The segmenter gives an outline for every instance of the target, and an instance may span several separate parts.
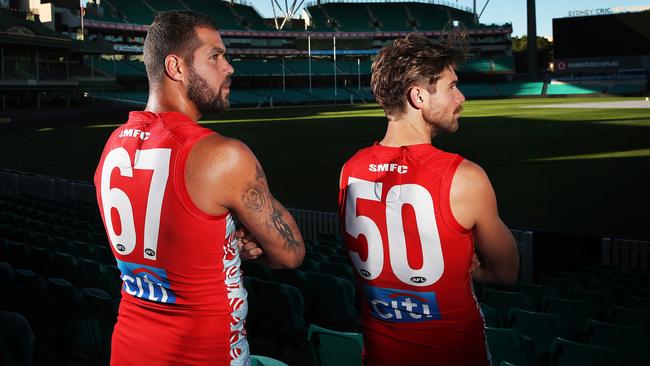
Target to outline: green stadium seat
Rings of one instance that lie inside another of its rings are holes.
[[[299,290],[304,300],[304,310],[303,314],[306,322],[310,323],[312,317],[311,313],[313,306],[313,301],[312,290],[309,285],[306,272],[298,269],[278,269],[273,271],[273,277],[277,282],[291,286],[292,286]]]
[[[557,336],[552,342],[551,347],[550,366],[574,366],[578,365],[601,366],[620,366],[621,362],[617,352],[614,348],[595,346],[568,340]]]
[[[601,281],[604,277],[613,275],[614,274],[609,267],[597,266],[583,266],[578,269],[578,272],[592,274],[599,281]]]
[[[539,311],[542,309],[542,305],[544,297],[549,296],[556,296],[556,292],[551,286],[547,285],[540,285],[528,283],[518,282],[515,287],[516,291],[523,293],[530,299],[533,306],[534,310]]]
[[[98,358],[104,362],[108,362],[110,358],[110,346],[113,329],[117,319],[117,306],[106,292],[100,289],[94,288],[83,288],[81,291],[83,295],[84,302],[88,310],[87,321],[88,321],[91,335],[91,349]]]
[[[566,337],[567,331],[566,323],[558,314],[535,312],[516,308],[512,308],[508,315],[508,321],[511,328],[519,331],[523,334],[531,338],[535,342],[536,359],[538,363],[544,364],[548,361],[550,345],[553,339],[559,336]]]
[[[504,291],[490,288],[486,288],[484,292],[483,302],[498,311],[501,315],[503,319],[507,318],[509,310],[513,307],[516,307],[522,309],[532,310],[533,308],[531,303],[524,293],[509,291]]]
[[[0,311],[0,364],[5,365],[32,365],[33,361],[33,353],[36,340],[29,323],[21,314],[15,312],[5,311]]]
[[[608,312],[608,322],[620,325],[631,326],[637,326],[641,327],[647,336],[650,336],[650,311],[646,311],[634,309],[613,305]]]
[[[48,304],[49,316],[49,323],[52,324],[55,330],[56,337],[61,340],[71,349],[87,349],[92,346],[92,336],[87,319],[87,312],[84,306],[82,293],[69,282],[64,279],[56,278],[50,278],[46,280],[51,297],[51,304]]]
[[[267,356],[255,355],[251,355],[251,366],[288,366],[287,364],[281,361]]]
[[[305,322],[303,317],[304,301],[299,290],[292,286],[253,278],[247,278],[245,284],[247,289],[252,298],[249,304],[249,313],[252,317],[247,322],[250,326],[249,332],[255,336],[275,337],[279,340],[288,344],[296,344],[304,336]]]
[[[492,327],[485,327],[485,333],[489,349],[493,364],[499,364],[503,362],[508,362],[522,366],[532,366],[536,365],[535,360],[535,350],[533,340],[524,335],[519,331],[515,329]]]
[[[501,314],[495,309],[483,303],[479,303],[480,310],[482,315],[484,319],[485,325],[488,327],[492,327],[499,328],[503,326],[503,319]]]
[[[595,283],[591,283],[588,290],[594,291],[605,292],[609,294],[613,300],[615,304],[622,305],[626,303],[628,298],[630,294],[626,286],[621,284]]]
[[[641,310],[646,311],[650,311],[650,298],[647,298],[635,296],[630,296],[626,305],[626,307],[633,309]]]
[[[356,332],[345,332],[335,331],[312,324],[308,329],[307,338],[312,350],[312,354],[314,359],[312,364],[326,366],[330,365],[343,366],[362,366],[363,338],[361,334]]]
[[[597,278],[592,275],[588,273],[572,272],[567,271],[563,271],[559,273],[559,277],[562,278],[572,279],[576,280],[579,284],[581,288],[589,288],[589,285],[594,282],[598,282]]]
[[[617,349],[623,360],[623,364],[640,365],[650,365],[650,355],[647,350],[648,344],[648,339],[641,328],[636,326],[623,326],[590,319],[586,322],[585,331],[585,342],[592,345],[611,347]]]
[[[313,300],[312,319],[314,324],[332,329],[346,331],[358,329],[357,322],[356,311],[354,306],[355,296],[355,291],[354,286],[350,281],[333,276],[319,273],[307,272],[307,279],[312,292]]]
[[[543,276],[540,281],[540,284],[544,285],[548,285],[552,287],[560,297],[567,297],[569,292],[569,288],[580,288],[579,282],[573,279],[569,279],[553,277]]]
[[[274,281],[274,279],[271,270],[266,266],[260,263],[253,261],[241,260],[241,271],[244,276],[249,276],[254,277],[261,280],[270,281]]]
[[[594,315],[593,311],[590,309],[586,301],[582,300],[567,299],[556,297],[545,297],[543,301],[543,312],[552,313],[560,315],[567,325],[569,336],[573,339],[581,339],[586,320],[592,318]]]
[[[579,289],[575,288],[571,288],[568,296],[570,299],[581,300],[585,301],[593,311],[597,314],[599,319],[604,319],[610,306],[614,304],[613,300],[609,293],[600,291],[592,291]]]
[[[48,327],[47,318],[47,308],[43,304],[49,304],[49,295],[47,285],[44,279],[33,271],[28,269],[15,269],[15,281],[21,290],[23,297],[21,313],[27,317],[32,327],[39,337],[42,335],[45,336]]]

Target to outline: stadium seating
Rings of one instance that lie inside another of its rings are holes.
[[[263,19],[255,9],[251,6],[237,3],[232,3],[233,12],[244,19],[244,23],[249,30],[269,31],[269,27],[265,24]]]
[[[490,352],[492,358],[493,364],[497,365],[504,361],[517,365],[524,366],[532,366],[536,365],[535,358],[535,351],[533,341],[519,331],[514,329],[492,327],[488,326],[485,329],[485,333]]]
[[[0,364],[5,365],[32,365],[33,359],[33,352],[35,341],[35,337],[27,320],[19,313],[7,311],[0,311]]]
[[[555,290],[551,286],[543,285],[539,285],[528,283],[520,283],[522,282],[516,284],[516,290],[526,295],[531,302],[533,306],[534,310],[539,311],[542,309],[542,305],[544,297],[551,296],[555,296],[556,294]]]
[[[378,19],[381,25],[380,29],[384,31],[412,31],[413,27],[408,22],[408,16],[405,11],[405,4],[399,3],[378,3],[374,4],[368,4],[369,11]]]
[[[360,333],[352,332],[341,332],[328,329],[311,324],[308,330],[307,339],[313,348],[314,365],[362,366],[363,338]]]
[[[648,339],[641,328],[637,326],[625,326],[607,323],[591,319],[586,322],[585,333],[585,342],[592,345],[615,348],[622,357],[624,364],[641,365],[646,365],[650,364],[650,355],[647,351]]]
[[[449,21],[448,14],[445,8],[441,6],[418,3],[408,3],[407,6],[410,12],[417,21],[418,25],[418,30],[427,30],[431,29],[440,30],[444,29]]]
[[[466,98],[479,97],[495,97],[499,95],[493,85],[486,83],[480,83],[467,84],[463,83],[459,85],[459,88]]]
[[[509,311],[512,307],[523,309],[532,310],[532,304],[525,294],[519,292],[505,291],[489,288],[484,291],[483,301],[489,306],[497,310],[501,315],[503,319],[507,318]]]
[[[281,361],[267,356],[255,355],[251,355],[251,366],[288,366],[287,364]]]
[[[228,30],[244,30],[244,27],[239,23],[230,9],[226,1],[214,0],[182,0],[190,9],[212,17],[215,21],[219,29]]]
[[[321,7],[315,6],[309,6],[304,8],[309,14],[311,18],[312,22],[312,26],[315,31],[324,32],[333,31],[333,29],[330,25],[327,17],[325,13]]]
[[[155,10],[141,0],[105,0],[101,3],[107,3],[111,7],[120,12],[122,18],[128,23],[137,24],[151,24],[153,20]]]
[[[581,339],[585,324],[588,319],[593,318],[595,314],[593,312],[588,306],[587,302],[580,300],[567,299],[556,297],[545,297],[542,310],[545,312],[552,313],[560,315],[567,325],[568,335],[573,339]]]
[[[327,3],[320,6],[328,13],[330,17],[336,21],[337,26],[336,28],[341,31],[368,31],[373,30],[369,23],[369,19],[365,4],[359,3]]]
[[[511,328],[519,331],[523,334],[531,338],[535,343],[536,361],[543,363],[547,362],[549,355],[550,346],[553,339],[558,336],[563,337],[567,337],[566,321],[556,314],[536,312],[516,308],[512,308],[508,315],[508,321]]]
[[[562,84],[558,84],[550,83],[547,87],[547,95],[570,95],[591,94],[595,94],[604,92],[606,88],[606,85],[594,85]]]
[[[496,83],[495,86],[500,96],[534,96],[532,95],[540,96],[543,90],[544,84],[543,82],[511,82],[507,83]]]
[[[494,308],[487,305],[483,303],[479,303],[481,313],[484,319],[485,325],[488,327],[492,327],[499,328],[503,326],[503,318],[500,312]]]
[[[595,346],[568,340],[557,336],[552,342],[551,347],[551,355],[550,362],[551,366],[567,366],[582,365],[605,366],[613,366],[622,365],[621,361],[615,348]]]

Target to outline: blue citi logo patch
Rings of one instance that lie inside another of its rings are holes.
[[[123,287],[126,293],[145,300],[162,303],[176,303],[176,298],[170,288],[165,269],[147,266],[140,264],[117,260],[117,265],[121,272],[121,276],[123,283]]]
[[[442,319],[441,317],[435,293],[433,292],[415,292],[403,290],[384,288],[363,285],[371,311],[372,316],[385,321],[394,322],[423,322]]]

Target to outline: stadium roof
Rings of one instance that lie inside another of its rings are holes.
[[[37,16],[29,15],[23,12],[0,9],[0,43],[53,48],[69,48],[71,43],[69,39],[45,26],[41,23]],[[33,21],[27,18],[33,16]]]

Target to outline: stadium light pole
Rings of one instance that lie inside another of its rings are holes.
[[[285,72],[285,59],[283,55],[282,57],[282,86],[283,94],[286,93],[286,89]]]
[[[537,45],[536,38],[537,40],[536,25],[536,11],[535,0],[527,0],[527,45],[528,67],[529,76],[531,80],[537,79],[537,67],[538,69],[537,60]]]
[[[358,91],[362,90],[361,89],[360,82],[360,60],[361,59],[357,58],[357,68],[358,84]]]
[[[309,82],[309,89],[310,97],[312,94],[312,76],[311,57],[311,37],[312,36],[308,35],[308,62]]]
[[[333,39],[333,57],[334,81],[334,93],[335,99],[337,96],[337,81],[336,62],[336,38],[334,34]]]

